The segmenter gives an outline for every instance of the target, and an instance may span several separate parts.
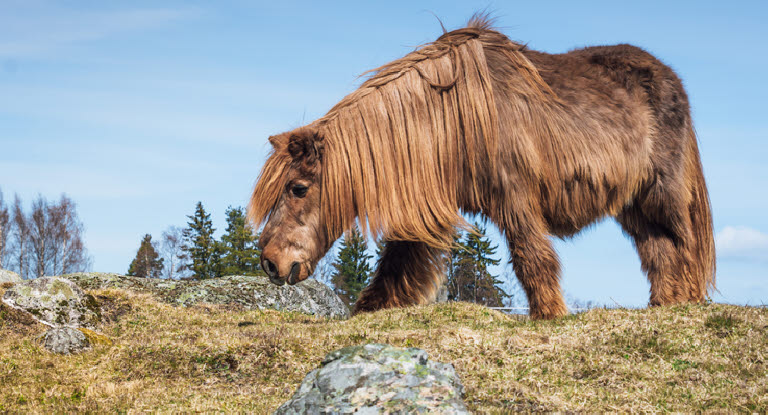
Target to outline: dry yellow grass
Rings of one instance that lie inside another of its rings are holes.
[[[46,329],[13,310],[0,305],[0,412],[170,412],[209,411],[269,413],[290,397],[306,373],[315,367],[327,352],[348,345],[376,342],[424,348],[434,360],[453,363],[465,384],[469,409],[482,413],[499,413],[509,411],[618,411],[622,412],[717,411],[764,412],[768,410],[768,378],[766,374],[768,342],[768,309],[719,305],[687,306],[641,310],[598,309],[550,322],[533,322],[461,302],[365,314],[346,321],[318,319],[304,315],[271,311],[247,311],[220,306],[180,308],[161,303],[146,295],[114,290],[92,291],[106,307],[105,321],[97,330],[110,338],[113,344],[101,341],[88,353],[62,357],[48,353],[33,339]]]

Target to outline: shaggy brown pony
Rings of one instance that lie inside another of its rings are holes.
[[[568,237],[606,216],[614,216],[634,242],[651,285],[650,305],[703,301],[714,284],[715,262],[711,212],[686,94],[676,73],[648,53],[630,45],[591,47],[555,55],[529,50],[491,28],[487,19],[474,17],[465,28],[448,33],[400,59],[373,70],[369,79],[321,118],[304,127],[269,138],[274,149],[265,164],[250,201],[249,218],[257,226],[267,221],[261,236],[262,265],[275,284],[295,283],[308,277],[332,243],[356,222],[368,233],[387,240],[371,282],[355,305],[356,312],[431,302],[444,276],[444,255],[457,228],[469,228],[460,212],[485,215],[501,229],[507,240],[514,271],[526,292],[532,318],[554,318],[568,313],[559,287],[560,265],[549,236]]]

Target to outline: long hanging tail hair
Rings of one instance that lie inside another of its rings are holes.
[[[701,289],[705,291],[702,296],[715,289],[716,261],[713,225],[709,196],[703,173],[695,131],[690,126],[688,140],[689,146],[687,162],[687,166],[692,183],[690,184],[692,199],[689,205],[689,211],[693,232],[692,251],[697,269],[694,275],[702,279]]]

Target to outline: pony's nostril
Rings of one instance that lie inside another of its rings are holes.
[[[277,268],[274,263],[265,258],[261,261],[263,262],[263,267],[265,271],[270,277],[274,277],[277,276]]]
[[[288,277],[288,283],[292,285],[296,283],[300,270],[301,267],[299,262],[293,262],[291,267],[289,276]]]

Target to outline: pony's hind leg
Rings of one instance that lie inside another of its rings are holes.
[[[354,306],[353,313],[375,311],[380,309],[430,303],[435,299],[437,292],[445,279],[445,251],[433,248],[422,242],[398,241],[387,241],[384,246],[373,277],[369,285],[363,290]]]
[[[674,215],[681,221],[672,227],[668,220],[651,219],[636,203],[624,209],[617,219],[626,233],[632,237],[641,261],[641,265],[651,285],[650,305],[655,306],[704,301],[706,293],[706,282],[695,274],[699,267],[690,252],[691,239],[690,222],[684,215]]]

